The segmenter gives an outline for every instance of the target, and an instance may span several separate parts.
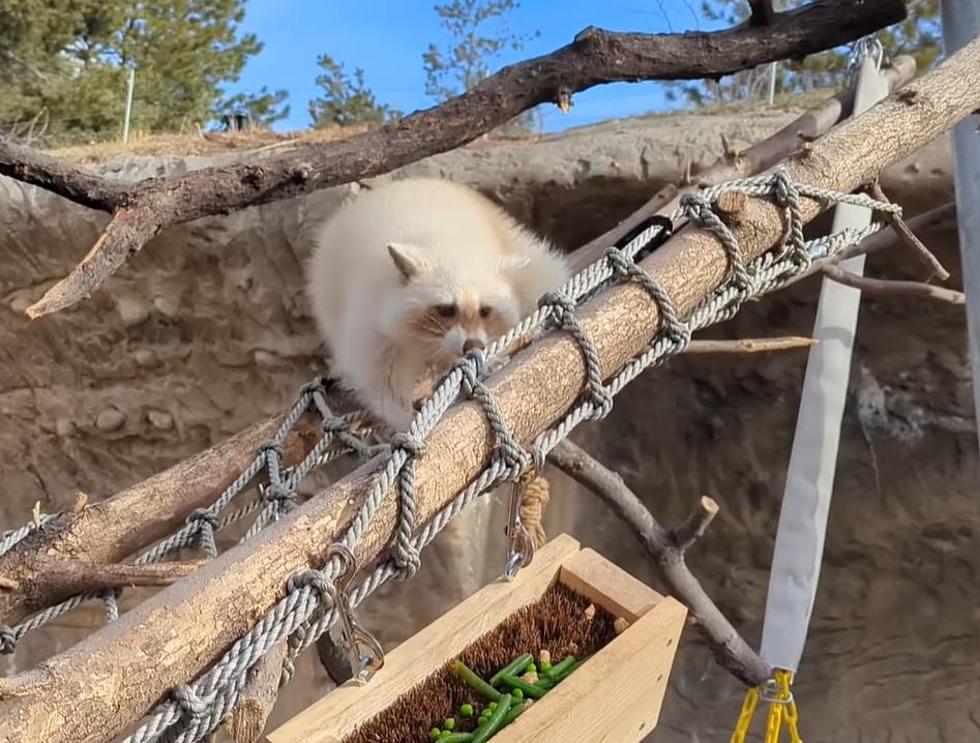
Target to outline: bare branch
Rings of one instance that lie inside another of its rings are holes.
[[[270,714],[278,698],[279,683],[287,650],[286,640],[281,640],[273,646],[271,650],[262,657],[253,668],[227,723],[228,729],[235,743],[255,743],[260,740]]]
[[[676,34],[615,33],[591,27],[578,34],[571,44],[547,55],[506,67],[468,91],[440,105],[344,141],[301,147],[280,157],[200,170],[174,177],[150,179],[120,193],[119,188],[22,148],[0,141],[0,173],[55,192],[89,206],[112,211],[124,207],[129,211],[124,225],[98,243],[74,274],[28,311],[35,318],[81,301],[162,228],[196,219],[282,199],[388,172],[405,164],[461,146],[540,103],[558,101],[560,97],[613,81],[718,77],[786,57],[796,58],[841,45],[907,17],[903,0],[868,0],[858,5],[848,0],[817,0],[799,9],[777,15],[770,25],[760,28],[743,25],[720,32]],[[81,188],[79,177],[94,188]]]
[[[916,236],[910,228],[898,214],[888,213],[886,217],[893,230],[902,240],[921,260],[930,272],[925,278],[926,282],[935,275],[942,281],[948,280],[950,274],[932,253]],[[871,186],[872,196],[879,201],[890,202],[881,187],[877,179]]]
[[[828,265],[823,268],[824,274],[830,279],[838,283],[860,290],[869,294],[897,295],[920,299],[924,299],[956,305],[965,305],[965,295],[957,291],[920,282],[885,280],[871,278],[857,275],[847,271],[836,265]]]
[[[807,271],[792,278],[783,285],[784,288],[818,272],[831,265],[836,265],[858,255],[871,254],[895,247],[905,241],[892,229],[883,229],[874,233],[859,243],[846,248],[829,259],[814,263]],[[915,232],[926,232],[947,226],[956,229],[956,202],[950,201],[908,220],[906,224],[909,229]]]
[[[719,507],[716,501],[707,496],[702,496],[699,500],[698,505],[685,522],[670,533],[671,542],[681,553],[685,553],[703,534],[719,511]]]
[[[56,560],[50,570],[45,571],[45,580],[49,583],[51,592],[65,597],[88,592],[94,592],[134,586],[167,586],[188,575],[207,561],[195,560],[183,562],[167,562],[142,565],[123,563],[99,564],[75,560]]]
[[[718,510],[717,504],[710,498],[702,497],[696,510],[684,525],[672,532],[665,530],[618,474],[602,465],[572,442],[564,440],[549,453],[549,460],[572,478],[593,492],[616,513],[633,532],[648,554],[660,568],[672,592],[688,607],[696,621],[696,625],[720,664],[745,683],[754,686],[771,677],[771,670],[748,645],[714,603],[685,563],[685,552],[704,531]]]
[[[692,340],[684,351],[685,354],[711,354],[715,353],[734,354],[756,353],[807,348],[818,342],[814,338],[789,336],[789,337],[725,340]]]
[[[905,224],[913,232],[923,233],[947,226],[955,229],[957,217],[955,201],[951,201],[909,219]],[[860,254],[871,254],[894,246],[902,240],[893,230],[879,230],[858,244],[845,249],[834,258],[833,262],[838,263]]]

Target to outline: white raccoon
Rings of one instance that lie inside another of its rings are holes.
[[[468,350],[483,347],[534,309],[538,296],[561,285],[569,274],[563,259],[545,241],[518,224],[498,206],[470,188],[438,179],[407,179],[361,193],[332,216],[316,234],[316,250],[309,268],[308,291],[316,321],[332,355],[332,373],[355,393],[365,407],[398,431],[409,424],[424,381],[444,372]]]
[[[525,229],[492,202],[470,188],[437,179],[407,179],[361,193],[335,213],[316,234],[316,250],[309,267],[308,291],[316,321],[332,355],[332,374],[355,393],[365,408],[397,431],[405,429],[412,419],[415,401],[427,393],[432,382],[470,349],[483,347],[533,310],[539,297],[563,284],[570,274],[562,257],[544,240]],[[492,519],[493,501],[490,495],[460,513],[433,544],[419,580],[431,580],[427,605],[436,606],[435,599],[454,602],[467,597],[503,566],[503,552],[496,561],[488,556]]]

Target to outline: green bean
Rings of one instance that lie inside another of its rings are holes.
[[[443,736],[438,739],[439,743],[471,743],[474,737],[473,733],[465,732],[460,732],[458,733],[453,733]]]
[[[504,684],[514,689],[518,689],[522,691],[524,695],[533,699],[539,699],[544,696],[547,690],[535,684],[528,683],[521,679],[506,674],[502,679]]]
[[[485,724],[477,728],[472,737],[470,743],[484,743],[501,728],[511,706],[513,698],[510,694],[503,694],[499,700],[497,708]]]
[[[549,669],[543,672],[546,677],[553,680],[557,678],[557,676],[572,667],[575,662],[575,657],[571,655],[567,655],[562,661],[557,664],[552,665]]]
[[[483,696],[492,701],[499,701],[503,694],[485,681],[461,661],[454,662],[454,670],[464,681]]]
[[[504,675],[512,675],[520,673],[528,664],[533,661],[533,655],[529,653],[525,653],[509,664],[492,676],[489,683],[493,686],[496,686]]]

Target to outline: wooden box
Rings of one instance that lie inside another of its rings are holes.
[[[678,642],[686,617],[686,608],[671,597],[663,597],[590,549],[582,549],[574,538],[563,534],[539,549],[532,563],[509,582],[499,581],[487,586],[387,654],[385,665],[366,686],[343,685],[266,736],[269,743],[340,743],[357,727],[381,711],[425,677],[425,669],[435,670],[457,657],[464,648],[518,610],[535,602],[557,581],[631,624],[559,685],[491,739],[495,743],[590,743],[597,741],[632,743],[645,739],[656,725]],[[595,690],[601,690],[601,703],[595,703]]]

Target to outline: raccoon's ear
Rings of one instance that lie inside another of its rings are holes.
[[[526,267],[530,264],[530,257],[521,255],[507,255],[499,259],[498,268],[499,272],[506,275],[515,273]]]
[[[388,252],[405,282],[407,282],[428,270],[429,265],[425,258],[419,252],[416,247],[410,245],[392,242],[387,245]]]

